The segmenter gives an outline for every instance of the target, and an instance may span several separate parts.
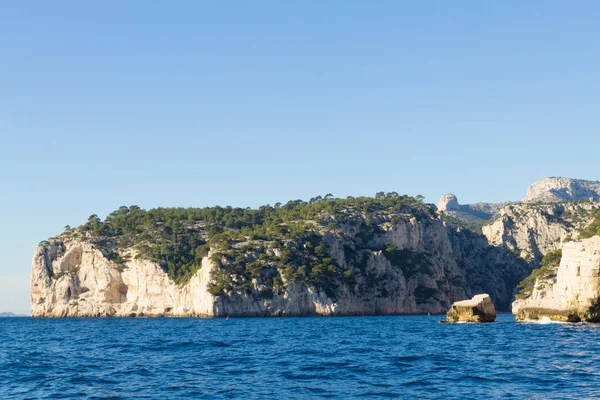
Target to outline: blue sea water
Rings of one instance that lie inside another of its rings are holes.
[[[500,315],[494,324],[439,324],[440,316],[353,317],[202,319],[57,319],[0,318],[0,399],[43,398],[69,399],[92,398],[128,399],[135,398],[232,398],[255,399],[336,398],[443,398],[447,399],[532,398],[600,398],[600,326],[588,324],[517,324],[511,315]]]

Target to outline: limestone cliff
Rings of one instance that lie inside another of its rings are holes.
[[[516,300],[513,304],[513,312],[518,320],[535,320],[546,317],[552,320],[573,322],[580,321],[600,321],[600,236],[566,243],[562,249],[562,258],[554,279],[548,280],[540,279],[536,280],[532,294],[526,298]]]
[[[550,202],[581,201],[596,201],[600,200],[600,182],[577,179],[557,177],[550,177],[534,182],[529,188],[526,196],[523,201],[528,203],[541,202],[545,203]]]
[[[66,235],[38,245],[33,256],[31,286],[32,312],[33,317],[46,316],[223,316],[332,315],[442,313],[453,301],[471,296],[462,270],[457,266],[446,229],[439,220],[419,221],[415,218],[409,218],[392,225],[382,221],[382,231],[370,238],[368,245],[374,248],[393,245],[397,253],[408,258],[401,262],[393,259],[382,250],[367,251],[366,258],[361,262],[350,239],[360,232],[350,226],[340,235],[327,234],[330,255],[341,266],[354,272],[353,282],[340,284],[332,295],[317,287],[304,283],[285,282],[282,290],[269,296],[262,296],[259,281],[252,290],[235,291],[214,295],[208,291],[215,267],[213,252],[203,258],[201,267],[187,283],[178,285],[171,280],[160,266],[153,262],[136,257],[134,248],[122,251],[120,263],[110,260],[95,245],[80,239],[71,239]]]
[[[462,205],[458,203],[458,198],[453,194],[446,194],[439,199],[438,204],[438,210],[448,215],[469,223],[482,223],[495,217],[502,207],[504,207],[509,202],[495,203],[478,203]]]
[[[600,207],[600,202],[521,203],[460,205],[454,195],[443,196],[439,210],[417,199],[392,193],[377,193],[375,198],[335,199],[329,196],[313,198],[308,202],[292,201],[285,205],[265,206],[255,210],[226,208],[141,210],[138,206],[122,207],[102,221],[94,215],[83,225],[39,244],[34,253],[31,278],[32,316],[225,316],[350,315],[444,313],[454,301],[468,298],[475,293],[489,293],[498,310],[509,311],[518,285],[539,263],[544,255],[577,238],[579,230],[587,225]],[[466,216],[476,218],[476,224],[466,224],[455,218]]]
[[[587,202],[600,201],[600,181],[593,181],[577,179],[557,177],[549,177],[537,181],[531,184],[522,203],[538,203],[542,204],[555,203],[579,202],[582,201]],[[439,199],[438,204],[438,209],[452,216],[469,223],[481,223],[496,218],[503,208],[511,202],[489,203],[459,204],[458,199],[454,194],[446,194]]]
[[[578,231],[590,223],[593,211],[600,208],[600,202],[565,202],[561,203],[533,204],[521,203],[510,204],[502,208],[495,219],[490,224],[482,226],[482,231],[491,245],[504,247],[529,262],[541,260],[542,256],[550,251],[561,248],[563,243],[578,237]]]

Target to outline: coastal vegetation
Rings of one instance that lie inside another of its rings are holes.
[[[216,266],[212,271],[210,292],[215,295],[256,290],[266,298],[282,290],[284,279],[287,283],[304,282],[320,288],[333,298],[336,286],[341,282],[353,283],[354,271],[331,258],[328,246],[333,237],[341,235],[341,227],[356,227],[359,234],[348,239],[343,252],[365,268],[369,252],[381,250],[392,261],[407,265],[407,273],[423,264],[423,256],[371,243],[371,238],[386,225],[395,225],[402,219],[414,218],[425,220],[438,217],[435,206],[424,203],[421,196],[414,197],[380,192],[373,197],[361,197],[335,198],[330,194],[313,198],[308,201],[296,200],[284,204],[266,205],[257,209],[225,207],[193,208],[160,208],[144,210],[137,206],[121,207],[102,220],[96,215],[90,216],[85,224],[75,229],[68,228],[65,234],[83,238],[93,243],[108,258],[117,263],[124,263],[132,254],[125,251],[133,247],[135,256],[158,263],[174,282],[185,284],[201,266],[202,259],[210,254],[211,260]]]
[[[591,217],[592,221],[589,225],[582,229],[579,233],[580,238],[588,238],[596,235],[600,235],[600,209],[595,209],[592,213]]]
[[[532,271],[531,274],[524,279],[517,285],[518,293],[516,296],[517,299],[521,299],[529,297],[532,293],[537,281],[541,286],[551,282],[556,278],[556,274],[562,257],[562,249],[557,249],[557,250],[549,252],[543,257],[540,263],[540,267]]]

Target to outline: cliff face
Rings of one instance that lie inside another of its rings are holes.
[[[450,239],[459,266],[464,272],[466,283],[473,294],[489,293],[497,308],[501,311],[510,311],[511,304],[517,284],[531,272],[533,266],[517,256],[503,245],[494,246],[489,244],[485,237],[466,229],[455,231],[450,229]]]
[[[596,236],[588,239],[566,243],[562,250],[562,258],[555,278],[550,280],[537,280],[532,293],[528,298],[516,300],[513,304],[513,312],[518,320],[535,320],[545,317],[559,321],[600,321],[600,237]]]
[[[370,238],[368,247],[395,246],[395,254],[401,254],[405,259],[397,260],[384,250],[368,251],[360,257],[358,249],[352,249],[351,239],[361,232],[349,226],[339,235],[326,234],[330,256],[342,267],[354,272],[353,282],[339,282],[332,294],[311,284],[284,281],[282,289],[269,296],[262,296],[258,282],[254,289],[230,292],[216,295],[210,294],[209,287],[215,268],[213,252],[202,260],[202,266],[186,284],[176,285],[158,264],[135,257],[135,250],[129,248],[123,252],[121,264],[110,260],[92,244],[80,239],[57,238],[36,248],[33,259],[31,285],[32,313],[33,317],[96,316],[220,316],[341,315],[435,313],[444,312],[453,301],[463,299],[472,295],[464,270],[458,266],[447,228],[438,220],[419,221],[414,217],[392,224],[384,223],[381,230]]]
[[[134,316],[171,314],[176,315],[210,315],[214,313],[211,297],[206,290],[210,265],[207,259],[198,273],[184,287],[179,287],[169,279],[164,271],[157,265],[147,261],[130,258],[123,266],[109,260],[92,244],[76,240],[72,241],[55,240],[48,244],[38,246],[35,251],[32,263],[31,288],[32,316],[52,316],[56,317],[77,316]]]
[[[82,226],[65,232],[37,246],[33,258],[31,280],[32,316],[218,316],[349,315],[444,313],[454,301],[466,299],[477,293],[489,293],[499,311],[509,311],[518,284],[536,268],[544,255],[577,238],[579,230],[587,226],[600,208],[600,202],[516,203],[461,206],[454,195],[444,196],[440,205],[442,213],[416,199],[392,193],[377,193],[375,198],[332,199],[329,195],[312,199],[309,203],[298,200],[274,207],[264,206],[256,210],[227,208],[142,210],[136,206],[120,208],[102,221],[94,215]],[[536,291],[531,298],[539,300],[541,291]],[[539,198],[539,188],[528,198]]]
[[[578,237],[578,230],[586,226],[591,222],[593,210],[600,208],[600,202],[569,202],[565,203],[530,204],[522,203],[511,204],[504,207],[493,222],[482,227],[482,231],[492,245],[505,247],[528,262],[540,260],[544,254],[562,247],[563,243]]]

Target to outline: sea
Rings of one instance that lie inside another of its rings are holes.
[[[516,323],[512,315],[502,313],[494,324],[439,324],[443,316],[400,316],[200,319],[191,318],[75,319],[0,318],[0,399],[311,399],[315,398],[487,399],[567,399],[600,398],[600,325],[572,324]]]

